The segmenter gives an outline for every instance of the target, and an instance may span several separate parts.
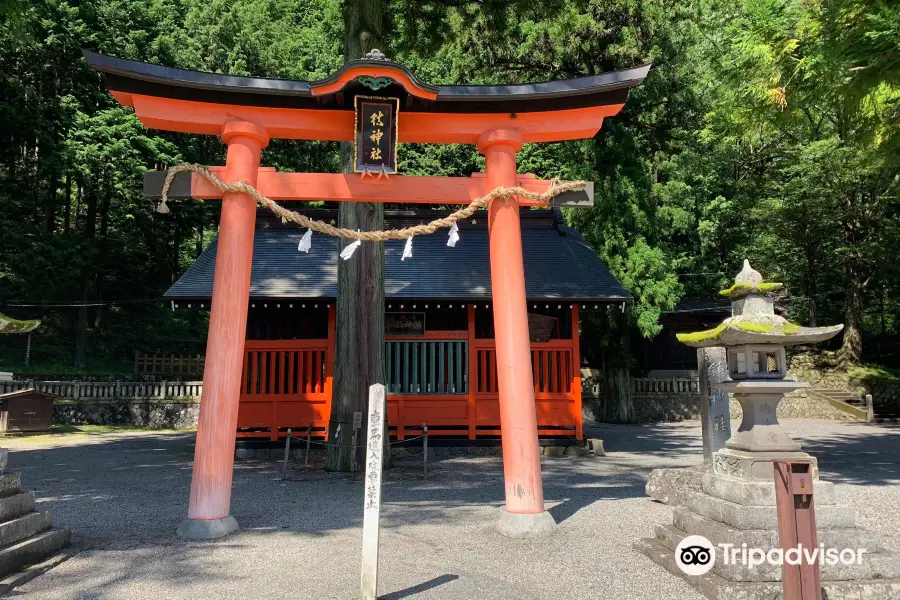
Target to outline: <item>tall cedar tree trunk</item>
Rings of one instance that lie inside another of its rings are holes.
[[[807,245],[806,251],[807,273],[807,287],[806,291],[807,295],[808,319],[808,323],[810,327],[817,327],[817,300],[816,302],[818,280],[817,265],[815,254],[815,248],[811,245]]]
[[[860,222],[857,215],[858,211],[857,200],[854,193],[848,193],[844,200],[844,240],[847,251],[844,257],[845,287],[845,326],[842,344],[839,354],[840,361],[849,364],[858,364],[862,357],[862,336],[861,331],[863,316],[863,294],[865,285],[863,279],[862,266],[857,245],[860,240]]]
[[[66,203],[64,209],[64,224],[63,231],[64,235],[68,235],[70,230],[71,208],[71,173],[67,172],[66,177],[65,189]]]
[[[91,270],[89,265],[86,263],[81,266],[80,289],[79,297],[82,304],[78,309],[76,325],[75,354],[74,365],[80,368],[86,367],[88,316],[88,308],[85,304],[88,300],[88,295]],[[96,183],[85,185],[84,193],[87,204],[87,212],[83,234],[85,246],[89,246],[94,237],[97,214],[97,188]]]
[[[109,218],[110,195],[104,191],[102,199],[100,213],[100,234],[98,246],[98,256],[101,260],[105,260],[106,254],[107,238]],[[104,268],[98,269],[96,276],[96,299],[98,302],[103,300],[104,294],[104,272],[105,265],[101,264]],[[98,329],[102,326],[103,312],[103,305],[97,304],[95,311],[94,328]]]
[[[365,463],[365,444],[367,428],[368,389],[371,384],[384,382],[384,244],[367,242],[361,245],[349,260],[339,260],[336,311],[336,340],[332,407],[329,426],[329,445],[326,457],[326,469],[330,471],[347,471],[351,469],[354,452],[360,469]],[[383,49],[384,33],[384,0],[344,0],[344,61],[360,59],[373,48]],[[384,229],[384,208],[382,203],[341,202],[339,206],[339,227],[368,231]],[[341,143],[342,172],[353,172],[353,144]],[[356,449],[352,447],[353,416],[356,411],[363,414],[363,428],[359,431]],[[348,244],[348,240],[341,240],[341,249]]]
[[[48,234],[52,234],[55,230],[56,208],[56,201],[58,182],[58,175],[55,170],[49,178],[48,188],[45,205],[44,222],[44,229]]]

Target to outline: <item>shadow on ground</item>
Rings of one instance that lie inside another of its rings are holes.
[[[245,577],[259,567],[256,557],[264,547],[265,560],[284,561],[284,568],[270,569],[274,584],[282,574],[317,565],[310,578],[356,581],[363,492],[362,480],[292,465],[287,480],[282,480],[280,461],[242,461],[235,465],[231,511],[242,527],[237,534],[210,544],[187,543],[173,536],[176,527],[186,514],[193,455],[193,433],[95,436],[78,444],[31,448],[18,443],[10,450],[9,469],[21,471],[25,488],[36,492],[40,510],[52,510],[55,523],[72,528],[85,560],[102,563],[103,569],[55,569],[51,585],[61,593],[89,589],[77,598],[124,598],[120,591],[138,582],[148,590],[177,589],[207,580],[218,591],[245,584]],[[472,575],[442,562],[447,547],[479,556],[503,502],[502,459],[485,457],[433,460],[425,479],[420,460],[402,461],[384,477],[382,533],[392,546],[403,545],[404,555],[385,558],[396,573],[407,573],[407,580],[393,582],[382,599],[454,597],[463,577],[466,593],[475,598]],[[648,471],[661,466],[686,466],[702,460],[697,423],[639,426],[587,425],[586,436],[603,438],[608,455],[598,460],[543,459],[544,493],[550,512],[568,535],[553,541],[545,552],[567,556],[575,535],[590,547],[594,536],[613,536],[613,548],[630,546],[630,534],[648,534],[655,523],[664,522],[667,509],[643,500]],[[805,421],[788,421],[785,428],[819,459],[825,479],[860,486],[882,486],[900,483],[900,428],[851,424],[811,428]],[[348,554],[341,559],[354,567],[350,576],[322,559],[336,548]],[[521,599],[536,597],[514,580],[499,580],[486,585],[515,591]],[[236,597],[216,592],[222,598]]]

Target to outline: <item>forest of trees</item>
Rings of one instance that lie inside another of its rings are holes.
[[[749,260],[769,279],[787,284],[779,304],[798,324],[847,324],[838,356],[849,362],[900,364],[900,53],[900,4],[886,0],[602,0],[484,3],[425,0],[391,0],[385,4],[391,33],[382,51],[433,84],[537,81],[580,76],[652,62],[654,67],[618,117],[607,120],[595,140],[526,146],[520,154],[520,172],[596,182],[596,206],[566,215],[636,299],[628,313],[633,327],[648,338],[659,332],[659,316],[683,297],[710,297]],[[141,173],[185,161],[222,165],[225,147],[216,139],[147,130],[107,93],[100,78],[81,58],[82,47],[120,57],[213,72],[314,80],[330,75],[344,60],[341,0],[17,0],[0,7],[0,269],[0,311],[13,317],[44,319],[33,339],[33,362],[46,371],[73,365],[95,372],[128,362],[134,350],[175,352],[203,350],[206,317],[200,313],[172,312],[160,296],[216,234],[217,203],[179,202],[164,216],[141,194]],[[484,166],[474,147],[403,145],[399,154],[402,173],[417,175],[468,175]],[[341,163],[337,143],[274,141],[263,154],[263,163],[284,170],[337,172]],[[22,365],[25,335],[0,337],[0,365]]]

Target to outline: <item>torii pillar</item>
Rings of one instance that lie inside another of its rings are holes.
[[[526,298],[519,206],[516,198],[492,200],[488,208],[492,297],[497,364],[506,504],[498,523],[499,532],[510,537],[529,537],[549,534],[556,530],[556,523],[544,506]],[[513,187],[517,185],[516,154],[522,147],[522,135],[515,130],[492,130],[481,135],[476,146],[485,155],[488,190],[498,186]]]
[[[177,534],[190,539],[214,539],[236,530],[239,524],[230,513],[230,505],[238,412],[255,228],[256,202],[249,194],[229,193],[223,196],[222,202],[204,374],[188,513],[188,518],[179,525]],[[268,132],[260,126],[246,122],[234,121],[225,124],[221,133],[222,140],[227,144],[226,165],[223,180],[227,182],[243,181],[256,186],[262,148],[270,142]]]

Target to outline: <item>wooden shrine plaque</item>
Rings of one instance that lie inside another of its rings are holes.
[[[404,335],[417,336],[424,335],[425,329],[425,312],[402,313],[396,312],[386,312],[384,315],[384,321],[385,335]]]
[[[354,101],[356,117],[355,132],[355,173],[368,172],[388,174],[397,174],[397,146],[399,99],[367,96],[355,96]]]

